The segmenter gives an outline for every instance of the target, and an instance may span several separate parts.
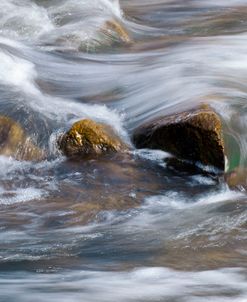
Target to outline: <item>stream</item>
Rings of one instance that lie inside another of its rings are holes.
[[[228,170],[247,165],[247,0],[18,0],[0,0],[0,115],[8,116],[20,124],[38,147],[47,150],[48,156],[40,162],[20,161],[4,155],[0,155],[0,302],[157,302],[247,302],[247,198],[245,190],[232,190],[223,180],[200,172],[179,172],[168,167],[163,160],[170,155],[160,150],[135,149],[130,139],[135,128],[156,117],[189,109],[207,102],[222,118],[228,154]],[[131,150],[129,154],[117,154],[96,159],[76,161],[67,160],[57,149],[56,140],[59,134],[67,130],[75,121],[88,118],[111,126]],[[102,28],[112,20],[116,20],[125,30],[129,38],[120,39]]]

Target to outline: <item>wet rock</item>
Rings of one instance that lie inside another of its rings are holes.
[[[93,157],[101,155],[106,154],[117,152],[126,149],[124,145],[109,126],[103,124],[99,124],[93,121],[88,119],[84,119],[75,123],[70,130],[59,138],[58,143],[59,148],[67,157],[74,158],[78,158]]]
[[[11,156],[18,160],[28,160],[35,161],[42,160],[45,155],[44,151],[35,146],[32,141],[30,137],[27,136],[21,126],[10,118],[4,116],[0,116],[0,155]]]
[[[172,115],[161,117],[146,124],[142,125],[135,130],[133,136],[133,142],[137,148],[141,148],[160,149],[170,153],[181,159],[188,160],[194,162],[199,162],[205,165],[213,166],[223,171],[225,167],[225,161],[224,146],[222,136],[221,120],[217,114],[211,109],[207,107],[202,108],[196,109]]]
[[[210,176],[213,174],[210,174],[206,171],[204,171],[199,167],[195,165],[191,162],[182,160],[175,157],[169,157],[164,160],[167,169],[177,172],[181,175],[183,174],[186,175],[198,175],[198,174],[206,176]]]
[[[231,189],[236,189],[242,191],[246,191],[247,187],[247,168],[241,167],[239,167],[235,169],[234,170],[227,173],[226,173],[224,177],[226,182]]]
[[[93,24],[92,28],[85,32],[77,31],[77,30],[68,32],[65,34],[57,38],[54,43],[60,47],[64,47],[68,50],[76,50],[90,52],[96,52],[100,51],[109,50],[109,48],[120,46],[126,46],[131,44],[132,40],[127,30],[121,22],[113,19],[101,22],[98,24]]]
[[[81,51],[85,51],[94,52],[107,50],[118,46],[126,46],[131,44],[132,40],[128,32],[125,28],[123,24],[116,20],[108,20],[103,23],[95,32],[93,36],[93,38],[90,38],[80,44],[79,50]]]
[[[129,34],[122,24],[119,22],[115,20],[109,20],[111,21],[106,21],[104,25],[100,30],[100,32],[104,34],[107,38],[107,36],[110,37],[112,42],[117,42],[126,44],[130,44],[132,41]]]

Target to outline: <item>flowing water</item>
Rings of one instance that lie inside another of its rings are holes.
[[[153,301],[176,302],[247,302],[247,207],[245,191],[232,191],[223,181],[202,173],[180,173],[167,167],[163,161],[167,154],[161,151],[135,150],[131,144],[131,133],[136,126],[159,115],[180,111],[207,101],[223,118],[226,141],[230,148],[229,167],[246,166],[247,138],[246,134],[247,120],[247,6],[245,0],[112,0],[0,0],[0,113],[18,121],[38,146],[48,151],[47,159],[37,163],[17,160],[0,155],[0,302],[7,302],[78,302]],[[73,122],[86,117],[111,125],[132,150],[130,154],[121,154],[93,160],[76,162],[66,160],[57,150],[55,142],[58,134],[69,128]],[[130,36],[130,43],[119,41],[112,35],[100,32],[105,23],[116,19]]]

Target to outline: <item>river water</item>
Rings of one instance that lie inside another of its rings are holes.
[[[226,141],[229,146],[229,168],[246,165],[247,138],[246,134],[247,118],[246,96],[247,90],[247,6],[245,0],[119,0],[0,0],[0,113],[18,121],[39,147],[46,149],[49,154],[46,160],[38,163],[14,160],[10,157],[0,156],[0,302],[7,302],[85,302],[130,302],[137,301],[188,302],[247,302],[247,207],[245,190],[233,191],[223,181],[200,172],[181,173],[167,167],[163,161],[168,155],[162,151],[135,150],[132,145],[130,154],[121,154],[94,160],[75,162],[68,161],[57,151],[55,141],[57,136],[75,121],[86,117],[111,125],[123,140],[131,146],[131,135],[134,128],[142,123],[159,115],[180,111],[207,102],[222,116]],[[112,45],[113,35],[98,33],[105,21],[118,20],[129,34],[131,42],[117,41]]]

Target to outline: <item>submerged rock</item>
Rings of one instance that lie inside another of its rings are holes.
[[[123,211],[139,207],[144,199],[150,197],[150,194],[162,194],[164,187],[168,187],[166,176],[172,174],[161,168],[157,174],[157,168],[152,162],[148,162],[140,157],[135,157],[129,152],[123,153],[116,153],[111,155],[109,161],[109,156],[102,156],[96,160],[89,161],[85,160],[81,161],[79,165],[77,161],[72,160],[64,161],[61,167],[63,171],[70,175],[70,179],[69,183],[66,179],[59,181],[59,190],[55,192],[55,195],[50,194],[42,199],[42,210],[41,205],[34,202],[33,205],[39,212],[43,210],[55,213],[59,213],[65,209],[69,211],[68,215],[58,215],[56,219],[53,215],[47,215],[46,219],[49,226],[62,221],[62,225],[82,225],[93,221],[95,222],[104,219],[108,219],[108,213],[111,221],[114,219],[116,211]]]
[[[81,158],[88,157],[92,157],[119,151],[124,149],[124,145],[109,126],[103,124],[99,124],[93,121],[88,119],[84,119],[75,123],[70,130],[59,138],[58,143],[59,147],[64,154],[68,157],[77,157]]]
[[[108,20],[103,23],[95,32],[92,37],[89,37],[86,41],[82,41],[79,48],[80,51],[91,51],[95,52],[99,51],[103,51],[113,47],[122,46],[126,46],[132,43],[132,40],[128,32],[124,26],[123,24],[116,20]]]
[[[18,160],[42,160],[44,157],[44,151],[43,151],[33,144],[31,138],[27,136],[21,126],[16,122],[10,118],[5,116],[0,116],[0,155],[11,156]]]
[[[146,124],[142,125],[135,130],[133,136],[133,142],[137,148],[141,148],[160,149],[170,153],[178,157],[178,158],[213,166],[223,171],[225,167],[225,161],[224,146],[223,142],[221,121],[218,115],[211,109],[207,107],[192,110],[167,116],[161,117]]]
[[[51,37],[50,43],[54,43],[60,47],[65,47],[65,49],[76,50],[90,52],[95,52],[107,50],[115,46],[126,46],[132,43],[132,40],[127,30],[121,22],[117,20],[113,19],[104,21],[106,20],[94,24],[85,31],[78,31],[78,29],[67,32],[61,36],[57,37],[54,42]]]
[[[127,44],[131,43],[132,41],[129,34],[122,24],[115,20],[111,20],[105,22],[103,27],[100,30],[100,32],[104,34],[107,38],[108,35],[109,39],[110,37],[111,43],[117,42]]]
[[[247,168],[245,167],[239,167],[235,169],[234,170],[227,173],[226,173],[224,177],[226,182],[231,189],[236,189],[242,191],[246,191],[247,187]]]

